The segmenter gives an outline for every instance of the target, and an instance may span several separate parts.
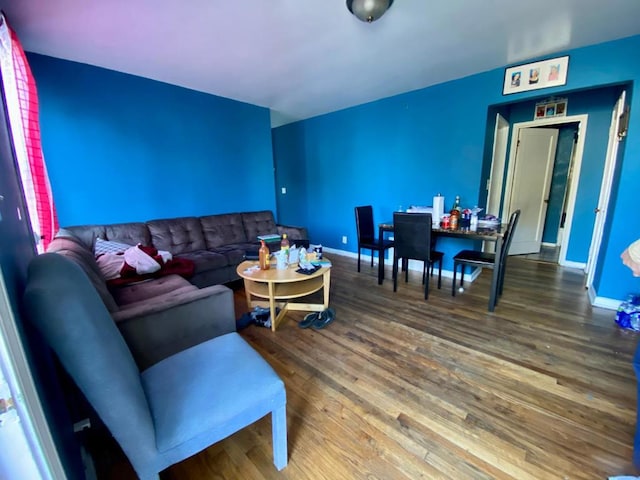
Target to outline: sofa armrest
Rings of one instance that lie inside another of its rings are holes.
[[[281,235],[286,233],[289,238],[295,240],[309,240],[307,228],[303,227],[283,225],[276,225],[277,233]]]
[[[236,330],[234,303],[232,290],[222,284],[190,291],[164,295],[111,314],[115,321],[140,369],[144,369],[167,357],[210,339]]]

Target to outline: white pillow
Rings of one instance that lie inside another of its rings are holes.
[[[129,248],[133,246],[119,242],[113,241],[108,241],[101,238],[97,237],[95,242],[94,249],[94,254],[96,257],[103,254],[110,253],[117,254],[122,253]]]

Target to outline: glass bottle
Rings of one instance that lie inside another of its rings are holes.
[[[454,205],[450,212],[450,229],[455,230],[458,228],[461,214],[460,201],[460,197],[456,196]]]
[[[270,267],[270,253],[269,249],[264,240],[261,240],[261,245],[259,249],[259,265],[261,270],[268,270]]]
[[[289,261],[290,243],[288,237],[286,233],[285,232],[282,236],[281,245],[281,250],[283,253],[281,254],[285,256],[285,261],[287,262]]]

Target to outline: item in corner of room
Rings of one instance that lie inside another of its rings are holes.
[[[433,197],[433,214],[432,212],[433,217],[432,219],[435,226],[439,225],[442,217],[444,214],[444,197],[440,193]]]
[[[261,270],[266,270],[270,269],[270,252],[264,240],[261,240],[261,245],[259,251],[259,264]]]
[[[629,329],[636,331],[640,331],[640,295],[636,294],[634,295],[629,295],[626,301],[621,303],[616,312],[615,322],[622,328]]]
[[[282,236],[281,245],[280,250],[284,252],[288,262],[288,257],[290,249],[290,243],[288,237],[286,233],[285,232]]]
[[[475,207],[471,210],[471,216],[470,225],[472,229],[476,228],[478,225],[478,213],[482,211],[484,209],[477,206],[473,206]]]
[[[264,235],[259,235],[257,236],[258,240],[264,241],[267,242],[271,242],[280,241],[281,237],[279,234],[268,234]]]
[[[443,229],[449,229],[450,227],[450,219],[451,215],[449,214],[443,214],[443,215],[440,222],[440,227]]]

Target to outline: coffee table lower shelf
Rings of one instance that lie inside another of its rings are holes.
[[[271,270],[254,273],[246,273],[245,270],[255,262],[243,262],[238,268],[238,274],[243,278],[247,304],[250,309],[256,306],[266,307],[270,309],[272,331],[274,331],[289,311],[299,311],[318,312],[323,311],[329,307],[330,274],[331,267],[324,267],[310,276],[296,273],[295,268],[285,271]],[[310,295],[323,289],[323,303],[312,303],[294,302],[290,300]],[[276,316],[276,307],[282,309]]]

